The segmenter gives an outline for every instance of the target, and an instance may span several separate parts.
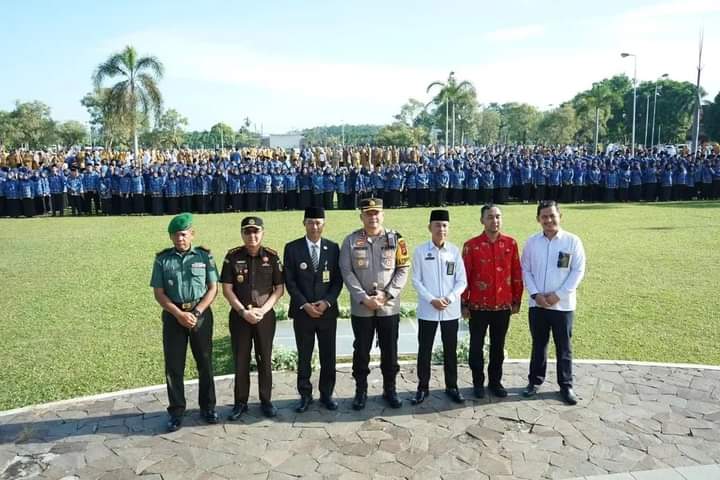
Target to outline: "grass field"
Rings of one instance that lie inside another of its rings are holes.
[[[22,220],[0,220],[2,294],[0,304],[3,315],[0,350],[4,354],[0,371],[0,410],[47,401],[164,382],[159,311],[148,285],[154,253],[170,245],[165,230],[169,217],[106,217],[102,218],[49,218]],[[563,207],[564,227],[582,237],[588,257],[587,275],[581,286],[574,335],[574,357],[720,364],[720,202],[698,202],[681,204],[625,205],[584,205]],[[240,214],[196,216],[196,243],[210,247],[220,263],[226,250],[239,244]],[[303,234],[300,211],[263,214],[267,231],[264,244],[281,251],[284,243]],[[386,211],[386,225],[399,230],[413,247],[428,238],[426,209]],[[505,231],[521,242],[538,230],[533,205],[516,205],[504,207]],[[215,303],[216,374],[228,373],[232,369],[228,352],[227,305],[221,295]],[[451,207],[451,241],[458,244],[480,232],[479,207]],[[507,348],[512,359],[529,357],[526,304],[519,316],[513,317]],[[361,225],[356,212],[329,212],[325,235],[339,242],[347,233]],[[415,302],[415,294],[409,281],[402,301]],[[347,304],[346,293],[340,303]]]

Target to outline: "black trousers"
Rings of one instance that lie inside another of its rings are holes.
[[[471,369],[474,387],[484,386],[485,377],[484,372],[484,354],[483,350],[485,337],[489,327],[490,341],[490,347],[488,369],[488,384],[492,386],[501,384],[502,370],[504,359],[504,348],[507,331],[509,326],[511,311],[507,310],[493,311],[471,310],[471,317],[469,323],[470,338],[469,359],[469,365]]]
[[[316,337],[318,345],[320,365],[319,385],[318,389],[322,398],[330,398],[333,394],[336,381],[336,338],[337,320],[333,320],[330,325],[325,324],[322,329],[316,326],[317,321],[301,312],[293,321],[293,326],[298,354],[297,375],[297,389],[301,396],[312,397],[312,385],[310,379],[312,371],[311,361]]]
[[[529,310],[529,326],[532,339],[532,349],[528,382],[535,385],[543,384],[546,376],[547,362],[547,349],[551,331],[555,343],[557,364],[557,381],[560,387],[572,387],[572,353],[571,342],[574,311],[563,311],[551,310],[532,306]]]
[[[56,194],[51,194],[52,206],[53,214],[58,213],[63,216],[64,212],[65,204],[65,199],[64,194],[60,193]]]
[[[179,416],[183,414],[186,408],[186,404],[183,381],[188,341],[197,367],[199,378],[199,405],[201,409],[206,410],[214,409],[216,404],[215,388],[213,379],[212,350],[213,316],[212,311],[208,307],[198,320],[198,329],[191,330],[180,325],[174,317],[164,310],[162,314],[163,326],[163,346],[165,366],[165,371],[169,404],[167,409],[170,415]]]
[[[418,340],[419,347],[417,359],[418,390],[428,391],[431,372],[431,360],[433,344],[438,324],[440,324],[442,344],[443,346],[443,360],[445,384],[446,388],[457,388],[457,343],[458,319],[443,321],[431,321],[419,319]]]
[[[370,351],[376,330],[381,354],[381,370],[383,377],[383,387],[385,391],[395,389],[397,372],[399,372],[399,367],[397,355],[397,347],[399,324],[399,314],[383,317],[362,317],[351,315],[351,322],[354,335],[353,352],[353,376],[355,380],[357,390],[367,391],[367,378],[369,371]]]
[[[229,317],[229,325],[235,370],[234,393],[234,404],[247,404],[249,395],[250,383],[250,370],[251,350],[254,346],[258,375],[259,398],[262,403],[267,403],[271,402],[272,380],[272,366],[271,355],[276,326],[276,318],[274,310],[269,311],[258,324],[251,325],[239,316],[235,311],[231,310]]]

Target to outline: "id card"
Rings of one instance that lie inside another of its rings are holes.
[[[569,266],[571,258],[571,254],[569,253],[564,252],[560,251],[558,254],[558,258],[557,265],[558,268],[569,268]]]
[[[322,282],[325,283],[329,283],[330,281],[330,274],[329,270],[323,270],[322,273]]]
[[[449,275],[454,275],[455,271],[455,262],[446,262],[446,274]]]

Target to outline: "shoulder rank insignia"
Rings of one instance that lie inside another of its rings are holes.
[[[406,241],[402,238],[399,238],[397,242],[396,259],[396,266],[407,266],[410,258]]]

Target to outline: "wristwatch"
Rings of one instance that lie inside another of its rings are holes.
[[[199,318],[202,314],[202,313],[199,309],[195,308],[196,309],[193,309],[191,313],[197,318]]]
[[[530,294],[530,298],[534,300],[535,300],[537,295],[539,294],[536,293],[531,295]]]

